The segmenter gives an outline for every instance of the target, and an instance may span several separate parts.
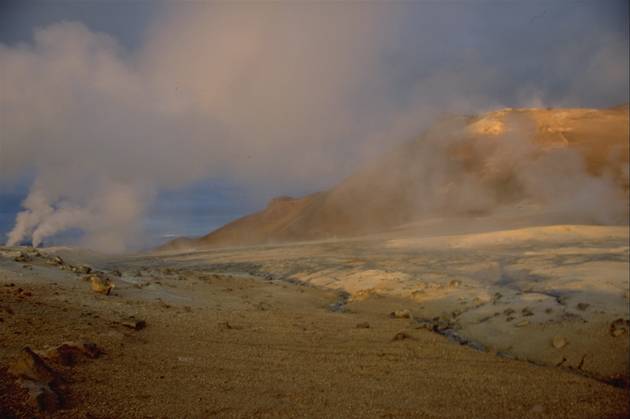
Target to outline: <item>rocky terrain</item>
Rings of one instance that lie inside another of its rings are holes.
[[[439,221],[407,226],[405,230],[353,239],[113,257],[76,249],[1,248],[0,253],[0,417],[9,417],[317,417],[626,417],[628,413],[628,232],[626,227],[562,226],[513,229],[489,229],[482,218],[461,220],[469,230],[466,234],[434,234],[445,229]],[[452,219],[446,224],[461,231]]]
[[[177,239],[152,252],[114,256],[75,248],[0,247],[0,418],[297,417],[329,418],[459,417],[629,417],[630,250],[628,224],[628,105],[610,109],[504,109],[479,116],[445,118],[415,141],[400,146],[330,190],[300,198],[276,197],[264,211],[239,219],[203,237]]]

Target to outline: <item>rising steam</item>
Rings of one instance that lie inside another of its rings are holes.
[[[245,8],[199,6],[169,12],[155,22],[142,47],[133,51],[122,48],[114,37],[92,31],[78,22],[61,22],[35,31],[33,43],[9,46],[0,44],[1,182],[9,184],[34,173],[35,178],[8,240],[10,246],[30,239],[35,247],[51,236],[68,229],[79,229],[85,233],[86,246],[116,252],[141,243],[139,222],[160,190],[179,187],[207,177],[226,177],[270,193],[280,193],[285,187],[321,188],[350,173],[360,160],[380,153],[394,143],[415,136],[441,111],[476,112],[501,105],[492,92],[502,88],[501,75],[477,57],[466,57],[464,71],[438,66],[407,85],[388,63],[401,14],[374,6],[323,8],[302,13],[295,8],[253,6]],[[599,52],[610,60],[608,74],[624,76],[624,59],[614,60],[617,44]],[[528,85],[515,95],[524,106],[540,98]]]

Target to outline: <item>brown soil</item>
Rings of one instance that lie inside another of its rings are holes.
[[[5,370],[25,345],[39,350],[68,341],[93,341],[107,353],[95,359],[84,359],[62,371],[66,380],[63,409],[45,416],[62,418],[239,417],[385,418],[402,417],[621,417],[629,415],[629,392],[567,371],[502,358],[461,346],[426,330],[418,329],[411,319],[393,319],[387,314],[401,306],[398,300],[380,297],[343,307],[345,312],[332,312],[329,306],[339,300],[335,292],[254,277],[207,273],[193,269],[153,270],[142,273],[143,282],[136,286],[118,280],[110,296],[94,293],[80,276],[51,267],[37,266],[21,270],[21,264],[6,262],[0,266],[0,311],[2,336],[0,350],[0,417],[29,417],[32,410]],[[124,324],[132,319],[146,320],[146,327],[138,331]]]

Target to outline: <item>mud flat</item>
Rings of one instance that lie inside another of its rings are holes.
[[[367,239],[109,258],[70,249],[1,248],[0,253],[0,417],[30,417],[34,414],[50,417],[404,417],[623,417],[629,415],[628,372],[627,298],[628,243],[627,228],[560,226],[537,229],[418,239],[413,237],[372,237]],[[24,363],[24,348],[29,347],[52,373],[48,386],[58,402],[53,407],[33,397],[32,387],[49,379]],[[99,349],[98,355],[81,350],[86,342]],[[480,346],[457,344],[448,334]]]

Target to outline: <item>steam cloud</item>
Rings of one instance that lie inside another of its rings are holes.
[[[134,51],[125,50],[112,36],[94,32],[77,22],[61,22],[35,31],[33,43],[9,46],[0,44],[0,106],[2,141],[0,145],[1,182],[9,184],[32,172],[36,175],[8,241],[9,246],[30,238],[35,246],[60,231],[75,228],[85,232],[86,246],[115,252],[140,243],[139,221],[161,189],[172,189],[207,177],[226,177],[258,189],[280,192],[286,187],[321,188],[350,173],[359,161],[382,152],[395,142],[412,138],[441,111],[477,113],[503,104],[494,93],[506,84],[501,73],[477,56],[465,56],[461,70],[439,65],[406,85],[403,76],[388,64],[388,54],[395,52],[396,29],[404,13],[397,9],[375,5],[356,8],[344,5],[304,9],[275,6],[222,7],[199,4],[166,11],[147,33],[145,45]],[[607,43],[597,51],[607,69],[604,83],[591,67],[574,78],[573,82],[589,82],[593,90],[606,92],[627,84],[623,45]],[[548,99],[528,82],[513,95],[522,106]],[[570,103],[575,89],[571,88],[555,104]]]

